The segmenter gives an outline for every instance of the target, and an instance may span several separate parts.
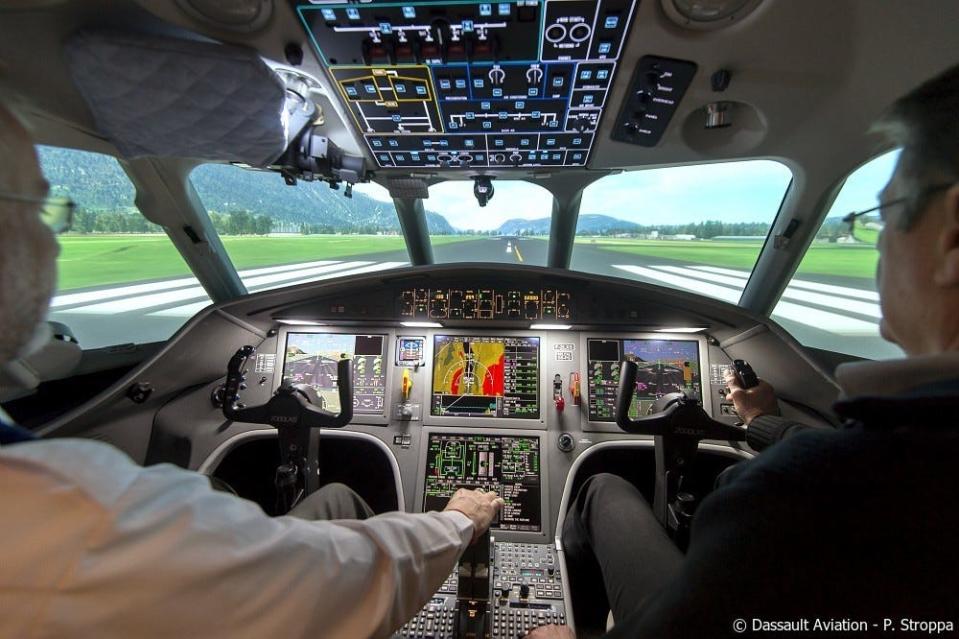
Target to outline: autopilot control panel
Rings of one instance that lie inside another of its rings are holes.
[[[477,320],[517,319],[530,320],[571,320],[573,296],[569,291],[552,288],[525,289],[509,288],[470,288],[438,287],[434,288],[409,288],[399,291],[397,313],[400,318],[437,320],[442,319]]]
[[[469,0],[446,3],[424,1],[343,3],[294,0],[295,8],[354,123],[380,167],[427,167],[431,168],[585,166],[601,119],[608,106],[608,96],[637,0],[515,0],[491,3]]]

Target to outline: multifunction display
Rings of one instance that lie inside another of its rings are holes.
[[[330,71],[337,90],[380,167],[482,167],[585,166],[617,69],[617,64],[634,9],[635,0],[514,0],[507,2],[411,2],[317,3],[298,0],[294,4],[320,58]]]
[[[510,418],[539,419],[539,351],[540,341],[538,337],[491,337],[435,335],[434,342],[431,414],[435,416]]]
[[[359,335],[331,333],[289,332],[287,336],[282,378],[284,383],[305,384],[314,388],[321,402],[320,407],[337,414],[340,409],[337,385],[337,362],[341,359],[349,358],[353,360],[353,379],[354,413],[383,415],[385,405],[385,379],[386,335]]]
[[[414,288],[401,291],[399,297],[399,314],[401,318],[486,320],[501,319],[538,320],[567,320],[571,318],[571,296],[568,292],[550,288],[522,290],[515,289],[475,288]]]
[[[636,362],[638,366],[635,396],[629,411],[630,417],[645,415],[656,400],[666,394],[676,392],[685,392],[689,397],[702,401],[702,390],[699,351],[699,342],[694,340],[666,340],[632,339],[621,340],[589,339],[587,344],[588,352],[588,382],[589,420],[594,421],[615,421],[615,399],[619,381],[621,362],[626,359]]]
[[[434,433],[429,435],[425,472],[424,511],[443,509],[458,488],[493,490],[507,502],[501,513],[498,527],[503,530],[539,532],[541,528],[541,481],[539,439],[535,437],[468,435]]]

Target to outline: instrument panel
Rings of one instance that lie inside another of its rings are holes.
[[[323,409],[339,412],[336,378],[337,362],[345,357],[353,360],[355,420],[359,423],[385,425],[395,420],[441,426],[458,426],[544,430],[550,420],[567,412],[564,421],[572,417],[586,430],[618,431],[614,421],[615,401],[621,362],[627,359],[640,364],[631,416],[647,414],[659,397],[679,391],[703,403],[708,414],[719,413],[708,390],[713,385],[722,386],[722,374],[709,365],[707,341],[704,336],[662,333],[608,334],[551,330],[459,330],[438,328],[398,333],[390,329],[363,334],[332,327],[291,327],[279,329],[279,358],[283,366],[274,383],[303,384],[312,388]]]
[[[442,3],[421,0],[410,2],[326,3],[294,1],[296,10],[322,63],[326,66],[356,126],[380,167],[429,167],[433,168],[585,166],[617,71],[617,64],[637,0],[515,0],[493,3],[470,0]]]

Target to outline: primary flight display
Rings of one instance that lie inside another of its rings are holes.
[[[492,337],[435,335],[434,340],[432,393],[431,398],[431,415],[438,416],[512,418],[539,419],[539,337]]]
[[[625,358],[638,363],[636,390],[629,412],[630,418],[645,415],[656,400],[667,393],[684,392],[691,398],[702,401],[702,388],[698,341],[690,340],[614,339],[590,339],[587,344],[588,354],[588,369],[589,421],[613,421],[615,413],[615,397],[619,382],[620,364]]]
[[[337,384],[337,362],[341,359],[348,358],[353,360],[354,412],[360,414],[379,415],[384,413],[386,380],[384,365],[386,337],[382,335],[364,335],[308,332],[288,332],[286,339],[282,379],[284,383],[309,385],[316,391],[325,410],[338,413],[340,408]]]

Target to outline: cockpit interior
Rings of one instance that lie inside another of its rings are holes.
[[[955,63],[959,3],[755,0],[537,0],[481,1],[174,0],[0,0],[0,91],[12,91],[25,113],[50,190],[77,203],[72,230],[60,236],[59,281],[42,347],[0,370],[0,399],[6,414],[45,438],[80,437],[109,442],[143,465],[170,464],[211,476],[273,516],[284,515],[301,496],[336,481],[356,490],[375,512],[439,510],[459,487],[493,489],[506,501],[484,550],[490,570],[467,604],[456,570],[417,616],[396,630],[395,637],[521,637],[541,623],[568,624],[586,638],[603,632],[576,622],[560,533],[571,500],[589,476],[611,472],[635,484],[681,547],[693,512],[725,469],[755,456],[726,390],[726,369],[759,376],[775,387],[783,416],[826,430],[840,426],[830,407],[840,393],[833,372],[840,362],[900,357],[899,348],[881,338],[875,242],[853,234],[842,220],[848,212],[873,206],[899,154],[868,127],[896,97]],[[484,620],[478,631],[457,616],[470,604]]]

